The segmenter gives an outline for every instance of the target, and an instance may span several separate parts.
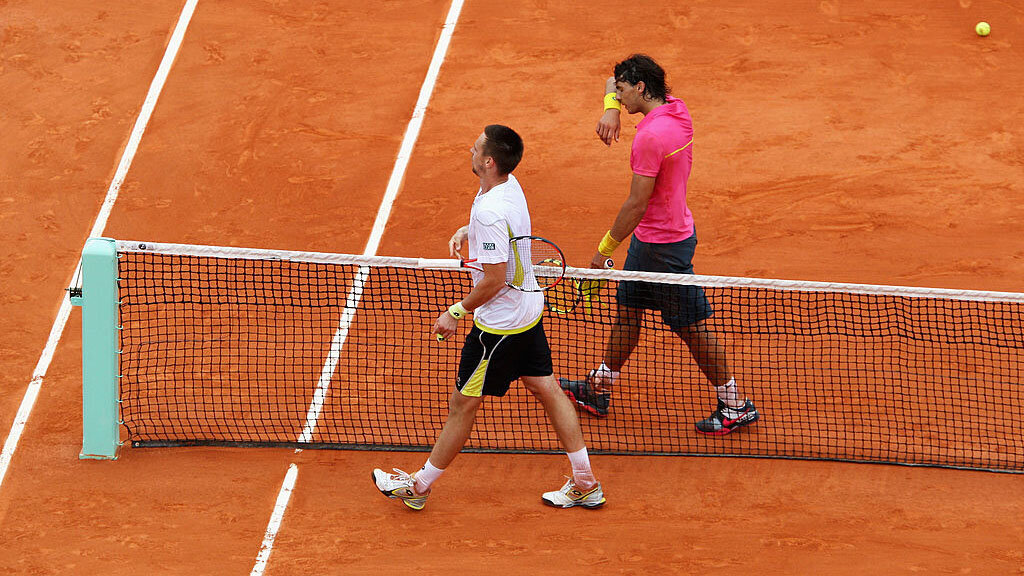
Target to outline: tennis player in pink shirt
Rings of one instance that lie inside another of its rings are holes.
[[[620,108],[631,114],[643,114],[632,145],[630,163],[633,172],[629,195],[602,241],[590,265],[601,268],[623,240],[632,235],[623,269],[663,273],[694,274],[692,260],[697,242],[693,217],[687,205],[687,184],[692,164],[693,126],[685,102],[668,94],[664,71],[652,58],[638,53],[617,64],[606,84],[605,109],[596,131],[606,146],[620,138]],[[583,380],[558,379],[564,392],[580,406],[596,416],[608,414],[612,387],[638,342],[644,309],[658,310],[667,326],[685,342],[694,360],[717,392],[717,406],[710,416],[696,423],[699,433],[722,436],[760,419],[753,402],[742,396],[728,365],[725,350],[705,321],[714,313],[702,287],[622,281],[617,288],[617,318],[605,350],[604,361]]]

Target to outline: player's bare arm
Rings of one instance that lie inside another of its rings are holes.
[[[506,269],[506,263],[499,263],[495,264],[481,264],[484,276],[461,302],[463,307],[467,312],[471,312],[497,295],[499,291],[505,287]],[[432,334],[438,334],[447,339],[455,333],[459,321],[446,311],[437,318],[432,329]]]
[[[606,109],[602,115],[597,125],[596,131],[601,140],[609,147],[613,141],[618,141],[620,133],[620,111],[617,109]],[[616,92],[616,83],[614,77],[609,77],[606,82],[604,95]]]
[[[467,225],[458,229],[452,236],[448,244],[450,257],[455,257],[462,259],[460,250],[462,245],[468,237],[468,232],[469,226]]]
[[[627,238],[633,231],[639,223],[647,209],[651,197],[653,193],[656,178],[634,174],[631,183],[629,196],[623,204],[610,231],[612,238],[620,242]],[[593,258],[591,264],[591,268],[604,268],[607,257],[598,251]]]

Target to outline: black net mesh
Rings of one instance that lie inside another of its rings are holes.
[[[606,417],[579,414],[588,446],[593,453],[726,455],[848,460],[1024,471],[1024,425],[1021,420],[1024,331],[1021,303],[757,288],[738,286],[703,288],[713,314],[702,324],[722,348],[743,395],[754,401],[762,419],[728,436],[704,436],[693,425],[716,409],[716,395],[685,341],[654,311],[639,312],[640,339],[615,385]],[[470,277],[464,271],[125,252],[119,254],[122,419],[135,446],[211,444],[428,450],[445,420],[467,322],[456,341],[438,342],[428,332],[437,315],[470,291]],[[617,282],[565,279],[548,297],[543,325],[552,347],[556,375],[578,380],[600,364],[617,318]],[[516,383],[506,397],[484,402],[467,450],[552,453],[561,449],[538,401]],[[654,290],[655,300],[671,301],[673,290],[698,288],[633,284],[627,290]],[[668,310],[670,318],[689,318],[701,310]]]

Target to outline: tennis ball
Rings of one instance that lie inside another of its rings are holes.
[[[983,36],[988,36],[991,30],[990,25],[986,22],[983,21],[978,23],[975,28],[976,33],[980,36],[985,37]]]

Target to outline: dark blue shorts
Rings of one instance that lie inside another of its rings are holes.
[[[710,317],[714,313],[701,286],[677,285],[630,281],[621,281],[618,286],[616,295],[618,304],[629,308],[659,310],[664,321],[673,330],[692,325]],[[698,240],[695,234],[685,240],[673,243],[660,244],[643,242],[633,237],[630,243],[626,260],[623,269],[629,271],[638,271],[694,275],[692,260]]]

